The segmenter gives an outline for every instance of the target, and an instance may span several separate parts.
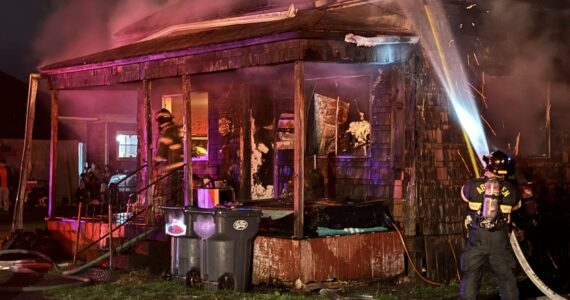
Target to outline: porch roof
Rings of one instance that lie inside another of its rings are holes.
[[[41,67],[40,72],[45,73],[66,73],[68,68],[92,65],[102,67],[106,62],[111,62],[127,64],[135,62],[161,60],[190,54],[188,52],[176,53],[184,50],[202,48],[202,53],[228,49],[212,46],[225,44],[234,42],[230,48],[240,48],[240,42],[256,39],[255,44],[262,44],[275,41],[299,38],[305,38],[325,40],[343,40],[346,33],[352,33],[364,36],[372,36],[384,34],[412,35],[411,26],[408,20],[400,13],[372,4],[369,4],[335,10],[313,9],[299,12],[296,17],[278,21],[262,23],[237,25],[171,36],[167,36],[151,40],[134,43],[88,55],[58,62]],[[270,36],[274,37],[267,40],[262,39]]]

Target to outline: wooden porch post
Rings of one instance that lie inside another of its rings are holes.
[[[304,87],[304,65],[302,61],[296,61],[294,67],[294,83],[295,87],[294,102],[294,174],[293,179],[294,193],[293,197],[294,201],[294,238],[302,238],[304,235],[303,229],[304,223],[304,168],[305,146],[305,110]]]
[[[184,154],[184,206],[193,205],[193,194],[192,171],[192,144],[191,111],[191,81],[189,75],[182,75],[182,82],[183,95],[184,111],[183,123],[184,133],[184,144],[183,148]]]
[[[26,120],[24,141],[20,171],[18,192],[16,197],[15,212],[13,216],[12,227],[12,232],[19,230],[23,230],[23,213],[27,182],[28,171],[30,167],[32,143],[32,138],[35,116],[35,108],[37,92],[40,78],[41,78],[39,74],[30,74],[29,79],[29,86],[27,104]]]
[[[143,80],[143,92],[144,102],[145,107],[144,112],[146,127],[145,134],[146,150],[145,152],[146,156],[147,170],[145,178],[145,182],[144,186],[148,186],[152,182],[153,170],[152,141],[152,120],[151,97],[151,80]],[[146,224],[154,224],[154,214],[155,206],[154,208],[153,189],[149,187],[146,191],[146,206],[153,205],[146,213]]]
[[[49,192],[48,213],[48,217],[51,218],[54,216],[56,203],[57,200],[56,189],[57,164],[58,160],[58,117],[59,111],[58,90],[52,89],[51,92],[51,128],[50,151],[50,160],[49,183]]]

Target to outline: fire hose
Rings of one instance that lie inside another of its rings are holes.
[[[150,229],[142,233],[123,244],[115,249],[114,252],[119,253],[129,248],[138,242],[144,239],[152,234],[161,227],[157,227],[150,228]],[[65,271],[62,273],[65,275],[71,275],[79,273],[92,267],[96,265],[109,258],[111,252],[107,252],[95,260],[94,260],[86,264],[74,269]]]
[[[555,292],[550,288],[538,277],[529,264],[524,255],[521,249],[514,232],[512,231],[509,235],[510,243],[512,247],[514,253],[517,259],[523,270],[528,277],[539,290],[546,296],[550,299],[555,300],[562,300],[566,299]],[[398,234],[403,245],[406,254],[416,274],[424,281],[432,285],[439,286],[443,285],[443,283],[435,282],[430,280],[421,274],[417,269],[410,255],[402,235],[396,224],[392,220],[391,224]]]
[[[50,258],[44,254],[36,251],[19,249],[12,249],[10,250],[0,250],[0,256],[10,254],[28,254],[37,256],[51,263],[56,270],[61,273],[61,278],[76,280],[74,282],[45,286],[28,286],[24,287],[6,286],[0,286],[0,292],[30,292],[43,291],[55,289],[75,287],[85,285],[91,283],[91,279],[74,275],[95,266],[109,257],[110,253],[108,252],[96,259],[86,264],[71,270],[62,271],[56,263]],[[115,249],[114,252],[119,253],[129,248],[138,242],[144,239],[160,228],[158,227],[154,227],[138,235]]]
[[[556,293],[542,282],[542,280],[538,277],[529,264],[524,255],[522,251],[513,230],[509,235],[509,239],[514,253],[517,259],[523,270],[528,277],[539,290],[544,293],[544,295],[553,300],[563,300],[567,298],[565,298]]]
[[[62,288],[68,288],[80,286],[85,285],[91,283],[91,280],[87,278],[79,276],[61,274],[62,278],[74,280],[73,282],[52,285],[36,286],[26,286],[22,287],[14,286],[0,286],[0,292],[33,292],[44,291]],[[0,250],[0,256],[10,254],[19,254],[34,255],[39,257],[47,261],[52,264],[53,268],[60,272],[62,271],[55,262],[50,258],[42,253],[35,251],[31,250],[17,249],[12,249],[8,250]]]
[[[402,234],[395,223],[387,216],[386,216],[391,223],[392,227],[395,229],[399,236],[405,251],[405,253],[407,256],[413,269],[419,278],[426,282],[426,283],[437,286],[441,286],[445,283],[435,282],[427,278],[420,273],[417,268],[409,252]]]

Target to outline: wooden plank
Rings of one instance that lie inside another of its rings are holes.
[[[253,250],[253,257],[252,280],[253,284],[262,284],[262,283],[278,285],[284,283],[293,283],[300,275],[300,271],[299,267],[300,258],[299,254],[300,242],[296,240],[261,236],[257,236],[254,241]]]
[[[312,281],[321,282],[330,281],[338,278],[339,271],[337,258],[338,256],[338,250],[339,238],[333,237],[325,237],[305,240],[301,243],[301,253],[306,254],[301,257],[301,265],[300,263],[302,278],[303,282]]]
[[[153,146],[152,137],[152,110],[151,105],[152,99],[151,95],[152,87],[150,80],[143,80],[143,94],[145,105],[145,111],[144,109],[146,127],[144,139],[146,143],[146,150],[145,148],[147,167],[147,171],[144,182],[144,186],[149,185],[152,181],[153,165],[152,144]],[[146,215],[146,220],[147,224],[152,224],[154,221],[154,209],[157,209],[153,206],[152,208],[147,210]],[[145,202],[147,205],[154,204],[153,200],[153,189],[148,188],[146,194],[146,200]]]
[[[371,252],[370,260],[371,272],[371,278],[379,278],[383,277],[384,271],[386,264],[384,260],[384,240],[383,236],[380,236],[371,238],[371,244],[370,242]]]
[[[363,272],[362,270],[363,266],[362,247],[362,235],[356,234],[358,235],[350,235],[346,236],[350,259],[350,262],[347,277],[348,275],[348,280],[356,280],[363,277],[361,277]]]
[[[293,197],[294,201],[294,237],[301,238],[304,236],[303,228],[304,220],[304,168],[305,146],[305,139],[306,135],[305,128],[305,110],[304,87],[304,63],[301,61],[296,61],[294,67],[294,83],[295,87],[294,102],[294,172],[293,179],[294,193]]]
[[[50,159],[49,182],[48,216],[50,218],[54,216],[56,203],[57,203],[56,185],[57,183],[56,178],[57,174],[58,150],[58,119],[59,111],[58,90],[51,90],[51,120],[50,122],[51,126],[50,149]]]
[[[19,186],[16,201],[12,225],[12,232],[24,229],[23,224],[23,214],[27,183],[29,170],[31,167],[33,130],[35,118],[35,111],[37,91],[39,83],[40,77],[38,74],[30,74],[29,79],[28,96],[27,103],[26,120],[22,158],[20,168]]]
[[[186,206],[194,204],[193,198],[192,167],[192,149],[191,106],[191,81],[189,75],[182,75],[182,82],[183,98],[184,108],[184,115],[183,119],[184,137],[183,154],[184,152],[184,205]]]

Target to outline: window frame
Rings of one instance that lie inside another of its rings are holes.
[[[117,160],[133,160],[137,158],[138,152],[137,154],[138,142],[138,136],[136,132],[135,131],[121,130],[122,131],[117,131],[115,135],[116,147],[116,156]],[[121,146],[128,147],[134,147],[134,156],[125,156],[123,157],[122,158],[120,148],[121,150]],[[129,136],[129,141],[133,135],[137,140],[135,144],[121,144],[121,142],[118,137],[122,135],[123,136]]]

